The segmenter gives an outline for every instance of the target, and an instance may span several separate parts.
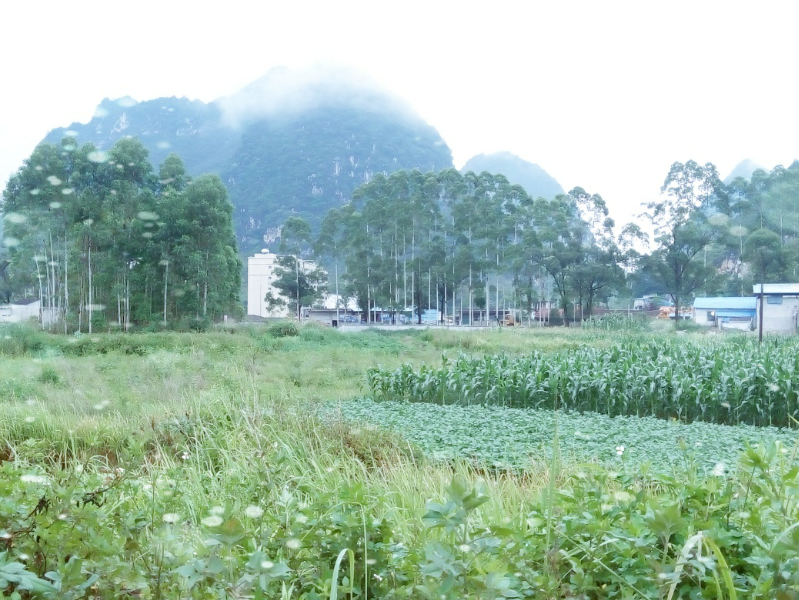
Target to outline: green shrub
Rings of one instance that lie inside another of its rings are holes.
[[[39,382],[47,384],[56,384],[60,383],[60,377],[57,371],[50,365],[43,366],[43,368],[38,378]]]
[[[281,321],[270,324],[267,328],[267,334],[275,338],[284,337],[291,337],[298,336],[300,332],[298,325],[291,321]]]
[[[35,328],[29,325],[7,324],[9,325],[0,325],[0,356],[13,356],[32,355],[42,351],[45,347],[46,334]]]

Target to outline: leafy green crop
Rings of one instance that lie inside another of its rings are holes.
[[[336,414],[353,423],[371,423],[397,432],[435,460],[463,459],[484,467],[523,469],[542,464],[551,456],[556,414],[550,410],[520,409],[491,406],[443,406],[426,403],[383,402],[361,399],[336,404]],[[591,413],[561,413],[558,417],[560,455],[568,462],[597,462],[618,469],[629,467],[633,472],[646,463],[656,472],[672,472],[689,464],[702,471],[710,472],[720,464],[734,465],[746,447],[778,441],[790,446],[797,439],[797,431],[744,425],[728,426],[698,422],[689,424],[646,417],[614,417]]]

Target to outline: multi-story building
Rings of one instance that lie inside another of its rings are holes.
[[[284,318],[290,316],[287,307],[280,307],[270,310],[265,300],[266,295],[270,293],[276,297],[284,297],[273,287],[273,283],[276,279],[275,271],[279,255],[272,253],[267,249],[262,249],[260,253],[248,257],[248,296],[247,311],[249,316],[256,316],[266,318]],[[307,273],[317,268],[316,262],[300,259],[300,268],[303,272]]]

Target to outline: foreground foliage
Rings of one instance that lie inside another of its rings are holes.
[[[427,332],[423,335],[347,334],[303,326],[292,335],[260,328],[204,334],[102,335],[88,341],[2,331],[0,438],[0,593],[19,598],[431,598],[669,598],[791,598],[797,594],[799,468],[795,468],[796,450],[779,441],[745,451],[740,462],[704,472],[691,462],[676,462],[669,472],[635,468],[642,460],[634,445],[609,467],[574,462],[566,416],[547,440],[542,431],[539,445],[549,451],[522,471],[508,472],[458,461],[429,461],[430,451],[382,428],[319,414],[335,400],[355,397],[366,368],[378,362],[391,368],[408,359],[435,364],[442,353],[466,349],[490,353],[591,340],[581,334],[536,334]],[[485,415],[496,408],[431,406]],[[484,420],[482,438],[496,437],[499,428]],[[609,340],[598,335],[591,343],[607,346]]]
[[[595,468],[572,469],[562,482],[543,494],[525,495],[525,502],[503,516],[484,508],[492,499],[485,481],[454,477],[442,495],[427,501],[425,507],[402,508],[393,494],[376,494],[381,480],[418,468],[406,463],[394,471],[357,471],[326,457],[311,457],[293,443],[265,449],[255,469],[237,475],[214,501],[195,487],[206,479],[222,476],[221,468],[233,466],[224,458],[217,473],[205,471],[200,457],[161,471],[130,473],[87,464],[49,472],[21,463],[0,466],[0,520],[5,548],[0,564],[0,582],[8,593],[28,591],[44,597],[258,597],[331,598],[334,588],[343,598],[786,597],[799,586],[799,530],[794,495],[799,491],[797,471],[783,454],[784,446],[749,451],[743,456],[741,475],[697,478],[690,472],[644,480]],[[334,566],[346,558],[339,577]],[[298,477],[301,466],[311,470]]]
[[[741,337],[711,342],[698,342],[677,338],[655,338],[642,336],[605,348],[581,346],[555,354],[537,352],[521,357],[499,355],[476,358],[462,355],[454,360],[445,360],[440,367],[404,365],[396,369],[372,368],[367,375],[373,398],[466,405],[479,404],[542,409],[561,408],[572,411],[588,411],[613,416],[624,415],[647,416],[691,422],[697,420],[725,424],[745,424],[787,427],[799,417],[799,342],[793,339],[773,339],[759,348],[753,339]]]

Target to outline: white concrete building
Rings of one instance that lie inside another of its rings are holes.
[[[773,283],[771,284],[763,284],[763,333],[770,333],[793,334],[797,332],[797,317],[799,313],[799,283]],[[753,293],[757,300],[756,331],[760,326],[760,306],[761,284],[753,284]]]
[[[20,300],[15,303],[0,305],[0,323],[18,323],[25,322],[31,319],[39,320],[41,315],[40,310],[41,305],[39,299],[30,299],[28,300]]]
[[[286,307],[277,308],[270,311],[265,301],[266,295],[270,293],[274,296],[281,297],[280,293],[272,286],[276,278],[275,271],[279,255],[272,253],[267,249],[262,249],[260,253],[248,257],[248,295],[247,310],[248,316],[256,316],[264,318],[285,318],[290,316]],[[303,272],[307,273],[317,268],[315,261],[300,260],[300,268]]]

